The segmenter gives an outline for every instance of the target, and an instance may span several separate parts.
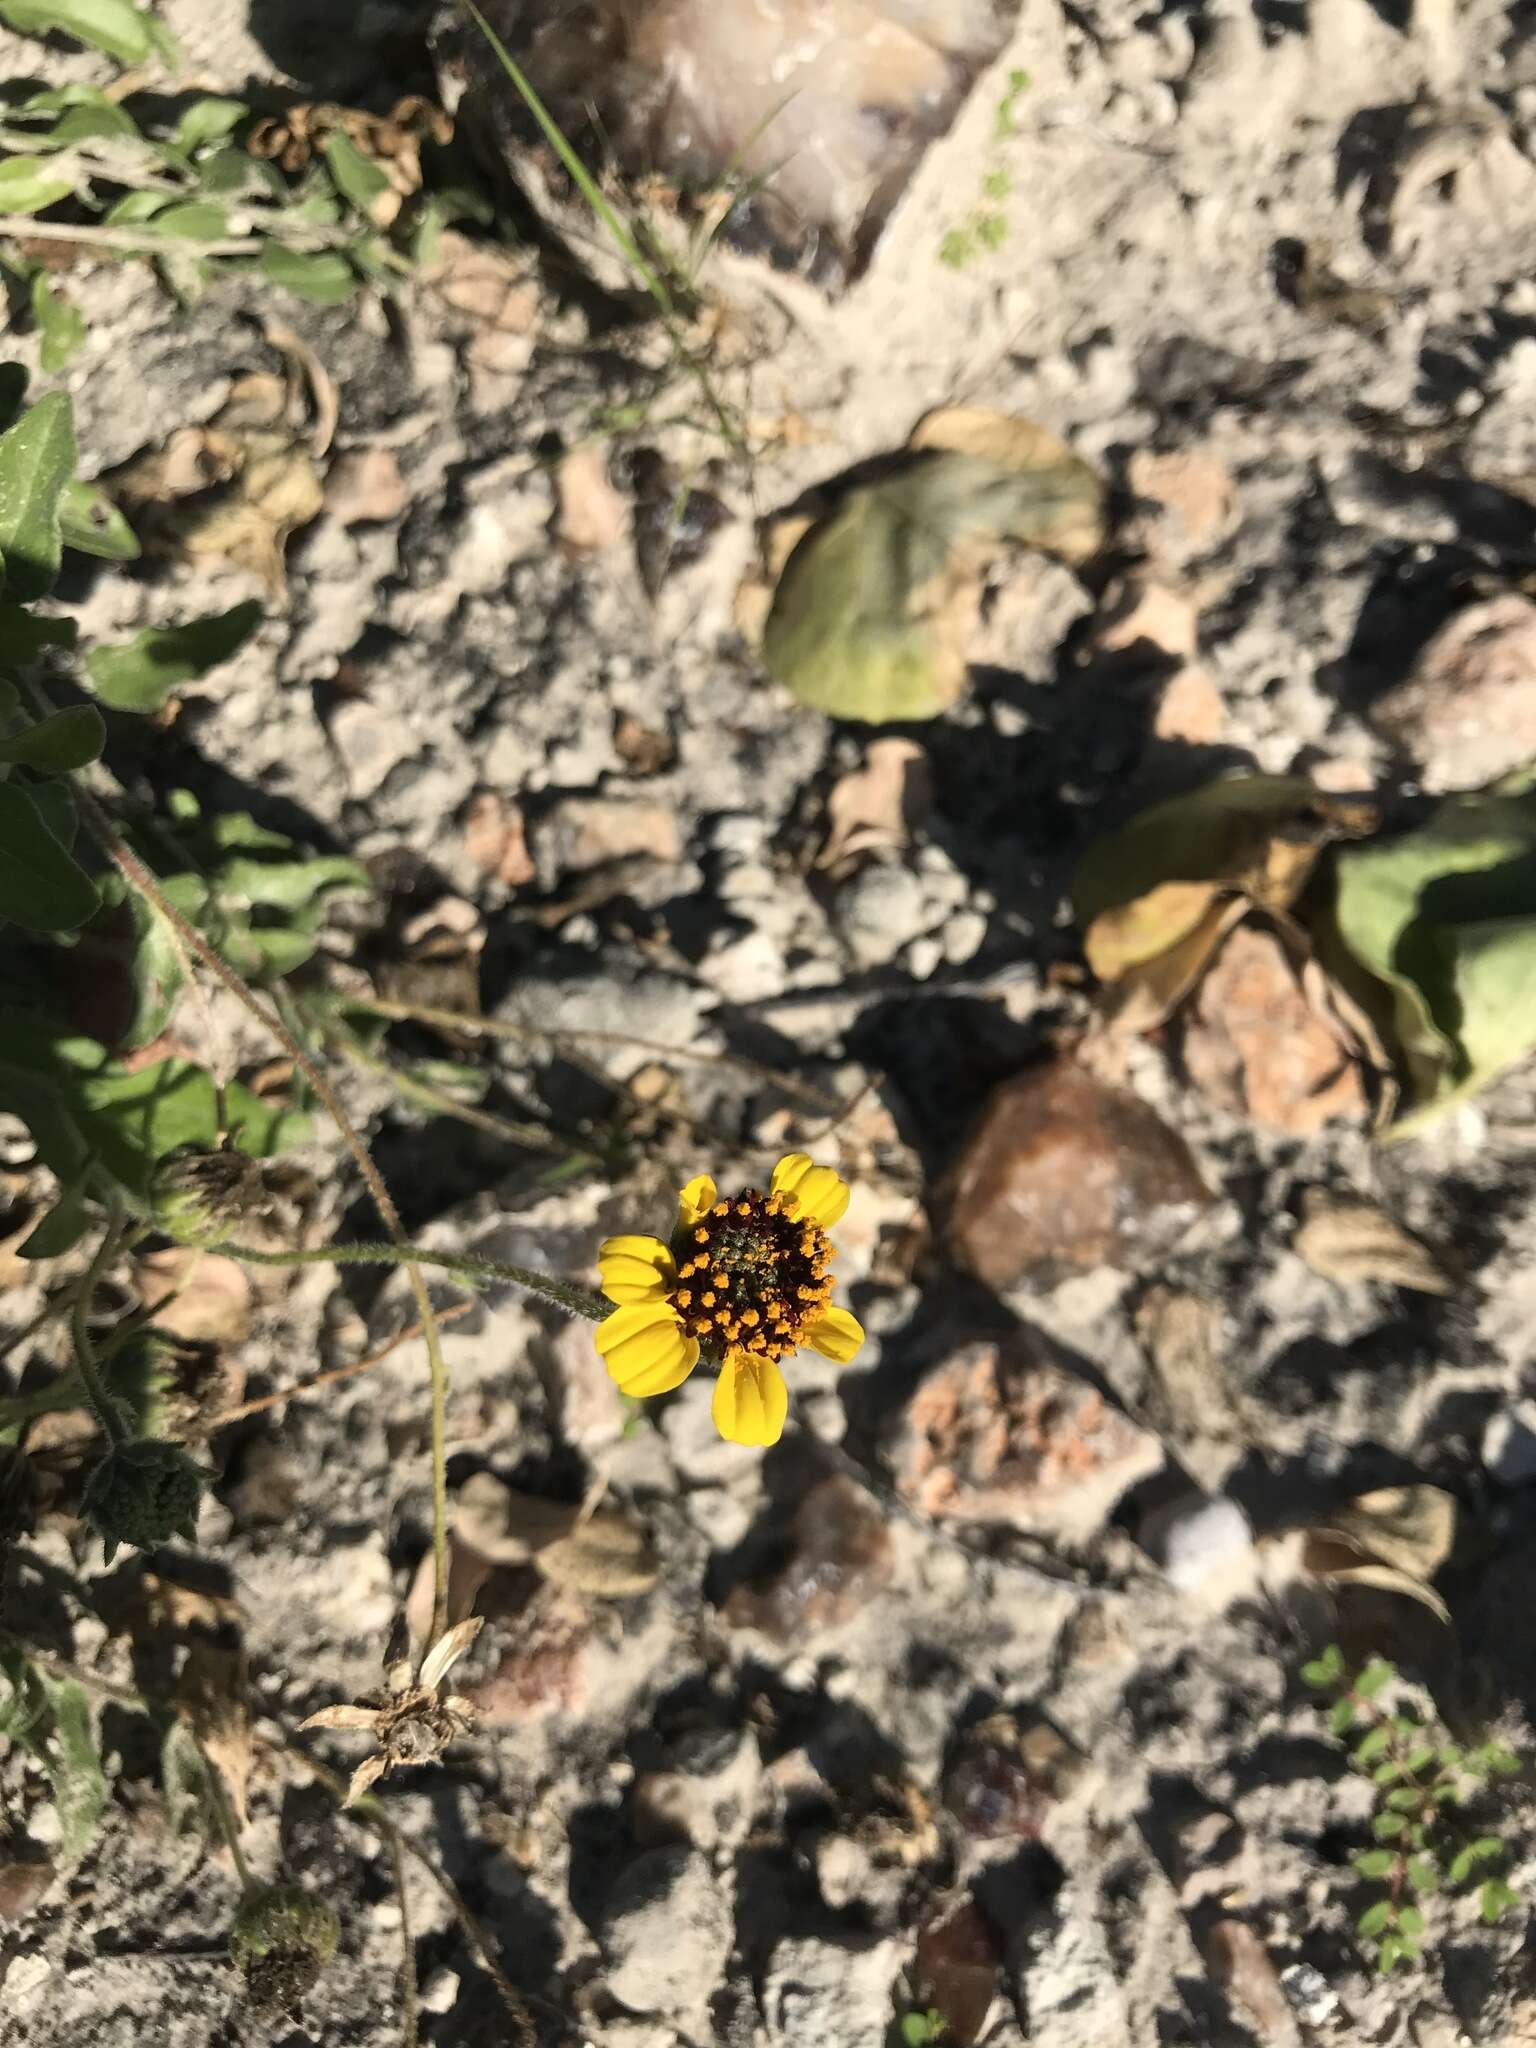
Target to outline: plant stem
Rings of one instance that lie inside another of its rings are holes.
[[[238,1824],[221,1774],[194,1733],[193,1738],[208,1783],[210,1802],[224,1840],[230,1851],[242,1892],[248,1894],[256,1889],[239,1840]]]
[[[75,1293],[70,1315],[75,1364],[85,1395],[110,1446],[125,1443],[129,1437],[98,1368],[89,1332],[89,1316],[96,1289],[119,1251],[123,1229],[123,1209],[120,1196],[111,1195],[106,1227],[90,1264]]]
[[[115,227],[89,224],[42,222],[31,216],[0,215],[0,237],[67,242],[131,253],[163,255],[178,244],[164,234],[157,234],[150,228]],[[262,236],[228,238],[191,244],[200,257],[234,257],[259,255],[273,238]],[[286,246],[316,249],[330,246],[330,239],[317,234],[282,238]]]
[[[235,1422],[295,1399],[300,1399],[318,1392],[325,1387],[359,1375],[381,1364],[398,1348],[422,1335],[421,1325],[417,1322],[398,1332],[379,1348],[364,1357],[324,1371],[294,1386],[282,1388],[225,1410],[198,1425],[198,1433],[206,1437]],[[463,1302],[438,1311],[439,1325],[445,1325],[471,1312],[476,1305],[472,1302]],[[0,1427],[4,1422],[4,1409],[0,1406]]]
[[[408,1244],[399,1212],[363,1140],[350,1121],[330,1079],[280,1017],[264,1005],[247,984],[167,898],[157,879],[125,842],[96,798],[77,780],[72,784],[77,804],[86,825],[124,879],[158,912],[197,958],[294,1061],[325,1108],[359,1170],[391,1239],[400,1248]],[[428,1354],[430,1385],[434,1584],[432,1639],[434,1643],[447,1626],[448,1532],[446,1457],[447,1368],[431,1300],[419,1265],[407,1250],[405,1263]]]
[[[528,1268],[463,1252],[439,1252],[411,1244],[356,1243],[301,1249],[269,1251],[227,1242],[221,1248],[225,1255],[240,1261],[277,1266],[332,1263],[343,1264],[421,1264],[442,1267],[467,1284],[510,1283],[524,1288],[572,1314],[597,1322],[612,1312],[612,1304],[591,1291]]]
[[[417,2048],[419,2037],[419,2006],[413,1940],[402,1845],[398,1837],[387,1838],[392,1864],[401,1919],[401,1937],[402,1951],[400,1973],[402,2004],[402,2037],[404,2048]]]

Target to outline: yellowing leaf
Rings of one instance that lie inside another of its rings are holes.
[[[906,459],[888,476],[845,490],[831,511],[805,534],[783,568],[766,622],[762,651],[769,671],[802,701],[832,715],[876,723],[934,717],[960,695],[985,571],[1011,544],[1031,546],[1075,560],[1092,551],[1102,533],[1101,488],[1095,474],[1042,428],[977,411],[937,416],[921,428]]]

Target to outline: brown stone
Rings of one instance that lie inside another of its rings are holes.
[[[1159,696],[1152,729],[1153,739],[1192,745],[1213,745],[1221,739],[1226,729],[1225,705],[1220,691],[1210,672],[1197,664],[1188,664],[1171,677]]]
[[[1039,1719],[1023,1724],[1010,1714],[1000,1712],[972,1725],[965,1733],[944,1781],[944,1803],[970,1841],[989,1843],[1038,1839],[1051,1810],[1069,1791],[1083,1770],[1083,1758],[1050,1723]]]
[[[532,880],[536,871],[527,846],[523,816],[519,807],[490,790],[481,790],[471,800],[465,812],[462,826],[465,850],[476,867],[489,878],[507,887],[519,887]]]
[[[916,1971],[921,1999],[926,2007],[937,2012],[945,2025],[943,2039],[961,2048],[969,2048],[981,2038],[997,1995],[999,1956],[993,1932],[973,1899],[966,1895],[944,1907],[919,1930],[916,1949]]]
[[[1162,1447],[1090,1385],[1048,1361],[1031,1358],[1020,1339],[1010,1348],[984,1341],[966,1345],[925,1376],[898,1422],[887,1454],[900,1492],[922,1512],[940,1518],[997,1522],[1074,1542],[1094,1535],[1124,1491],[1162,1465]]]
[[[1371,720],[1407,750],[1422,769],[1427,787],[1443,790],[1476,787],[1536,761],[1536,602],[1508,591],[1460,611],[1424,646],[1408,675],[1374,704]]]
[[[1186,1144],[1138,1096],[1097,1080],[1069,1058],[1061,1057],[1016,1075],[995,1090],[963,1151],[950,1183],[948,1239],[958,1262],[990,1287],[1009,1288],[1043,1268],[1088,1269],[1105,1264],[1130,1270],[1168,1249],[1211,1198]]]
[[[55,1867],[51,1860],[0,1861],[0,1926],[16,1925],[29,1915],[54,1878]]]
[[[1179,557],[1204,553],[1229,533],[1236,512],[1232,477],[1218,457],[1199,449],[1168,452],[1136,451],[1129,461],[1127,475],[1132,493],[1156,507],[1151,538],[1165,551]]]
[[[1335,1118],[1360,1119],[1367,1108],[1362,1072],[1305,997],[1277,936],[1248,924],[1231,933],[1200,986],[1183,1032],[1182,1055],[1189,1078],[1210,1100],[1229,1112],[1296,1136],[1312,1135]]]
[[[735,1587],[725,1601],[724,1616],[734,1626],[755,1629],[782,1642],[796,1642],[809,1633],[842,1626],[858,1614],[869,1599],[889,1582],[893,1568],[892,1544],[886,1520],[877,1503],[850,1479],[836,1474],[813,1485],[800,1504],[792,1525],[790,1554],[780,1569],[768,1578]]]
[[[677,863],[683,856],[676,812],[667,803],[638,799],[584,797],[567,799],[557,807],[555,829],[563,871],[584,871],[634,856],[648,856],[664,863]]]

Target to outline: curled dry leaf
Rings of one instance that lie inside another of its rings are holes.
[[[1429,1582],[1449,1554],[1455,1539],[1457,1512],[1455,1497],[1431,1485],[1417,1485],[1372,1490],[1307,1530],[1301,1554],[1304,1568],[1331,1587],[1359,1586],[1403,1594],[1421,1603],[1449,1626],[1450,1613]]]
[[[235,1344],[247,1336],[250,1327],[251,1287],[245,1270],[235,1261],[220,1254],[177,1246],[144,1255],[136,1264],[136,1277],[142,1299],[157,1329],[190,1343]]]
[[[657,1582],[657,1569],[645,1534],[619,1513],[556,1503],[510,1490],[488,1472],[473,1475],[460,1490],[454,1509],[454,1531],[461,1541],[497,1565],[532,1564],[549,1582],[571,1590],[614,1599],[646,1591]]]
[[[920,746],[906,738],[888,737],[871,741],[863,767],[848,773],[834,785],[827,799],[828,835],[816,865],[834,870],[852,862],[860,853],[905,847],[912,830],[932,804],[932,785],[926,755]]]
[[[1073,897],[1089,964],[1098,979],[1116,989],[1117,1020],[1132,1030],[1147,1030],[1167,1019],[1197,984],[1230,930],[1254,908],[1279,921],[1287,919],[1325,846],[1334,838],[1372,831],[1379,815],[1372,803],[1325,793],[1300,778],[1261,775],[1230,778],[1152,807],[1089,849],[1074,878]]]
[[[1166,1411],[1166,1424],[1180,1440],[1180,1455],[1207,1485],[1224,1474],[1248,1434],[1225,1363],[1226,1341],[1222,1309],[1208,1297],[1159,1285],[1149,1288],[1134,1312],[1134,1329],[1155,1374],[1157,1403]]]
[[[290,535],[316,518],[324,506],[324,490],[305,428],[293,422],[290,386],[282,377],[256,372],[236,381],[223,408],[206,427],[181,429],[161,449],[135,459],[106,480],[115,501],[138,514],[135,523],[159,550],[189,558],[219,556],[260,576],[277,600],[285,594],[284,551]]]
[[[960,696],[986,572],[1014,545],[1032,546],[1074,562],[1093,554],[1103,534],[1102,489],[1093,471],[1043,428],[974,408],[930,415],[917,429],[905,457],[883,478],[846,488],[801,539],[782,569],[764,628],[763,657],[770,672],[802,701],[829,714],[874,723],[934,717]]]
[[[1377,1282],[1428,1295],[1449,1296],[1455,1285],[1431,1252],[1377,1205],[1366,1200],[1335,1196],[1315,1188],[1305,1198],[1302,1221],[1294,1239],[1294,1249],[1316,1273],[1344,1287]]]

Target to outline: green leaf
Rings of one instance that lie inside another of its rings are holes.
[[[18,1256],[28,1260],[43,1260],[62,1256],[77,1244],[90,1226],[90,1218],[86,1203],[88,1181],[83,1177],[63,1189],[53,1207],[37,1224],[18,1248]]]
[[[192,201],[173,205],[157,213],[149,223],[154,232],[172,238],[196,241],[213,241],[225,238],[229,233],[228,216],[222,208],[203,201]]]
[[[1346,1697],[1335,1702],[1328,1711],[1327,1724],[1331,1732],[1338,1736],[1343,1733],[1355,1722],[1356,1710],[1352,1702]]]
[[[1386,1797],[1386,1804],[1390,1811],[1404,1814],[1415,1811],[1425,1803],[1426,1792],[1424,1787],[1404,1785],[1388,1793]]]
[[[1438,1891],[1440,1884],[1439,1874],[1432,1859],[1425,1855],[1410,1857],[1406,1869],[1407,1878],[1414,1891],[1421,1895],[1429,1895]]]
[[[67,1864],[77,1862],[93,1840],[106,1807],[108,1791],[92,1720],[89,1694],[77,1680],[52,1676],[15,1651],[0,1653],[0,1670],[9,1682],[10,1696],[0,1704],[0,1730],[27,1749],[42,1767],[49,1780],[59,1824],[61,1857]]]
[[[75,189],[74,178],[62,175],[45,157],[16,156],[0,161],[0,211],[9,214],[34,214],[69,196]]]
[[[1336,1644],[1329,1644],[1318,1658],[1302,1666],[1300,1675],[1304,1683],[1319,1688],[1335,1685],[1342,1676],[1345,1668],[1341,1648]]]
[[[86,669],[97,696],[113,709],[145,713],[160,708],[175,687],[200,678],[231,657],[244,645],[263,618],[262,606],[253,599],[224,612],[169,629],[147,629],[127,644],[93,649],[86,659]]]
[[[1379,1658],[1373,1658],[1355,1680],[1353,1689],[1359,1696],[1373,1700],[1395,1677],[1395,1668],[1389,1661]]]
[[[1384,1726],[1377,1726],[1362,1737],[1353,1752],[1353,1760],[1358,1765],[1364,1765],[1382,1754],[1391,1742],[1391,1732]]]
[[[1390,1784],[1401,1775],[1401,1764],[1395,1760],[1388,1760],[1377,1767],[1372,1774],[1373,1782],[1379,1786]]]
[[[174,146],[184,151],[193,151],[210,143],[222,141],[249,115],[250,110],[244,102],[226,97],[204,97],[195,101],[182,113],[172,137]]]
[[[62,540],[65,545],[79,552],[111,561],[124,562],[138,559],[141,550],[133,529],[105,492],[96,484],[74,479],[65,487],[60,506]]]
[[[150,221],[174,202],[174,195],[159,191],[133,190],[123,195],[105,214],[104,223],[110,226],[139,225]]]
[[[1363,1938],[1375,1938],[1392,1920],[1394,1908],[1391,1899],[1382,1899],[1366,1909],[1357,1920],[1357,1931]]]
[[[96,885],[47,828],[29,793],[13,782],[0,783],[0,916],[32,932],[74,931],[95,913],[99,900]]]
[[[334,131],[324,139],[322,151],[338,190],[358,210],[371,218],[373,206],[382,195],[393,190],[388,176],[378,165],[362,154],[346,135]]]
[[[1499,1838],[1489,1836],[1476,1839],[1464,1845],[1451,1861],[1448,1871],[1448,1881],[1454,1886],[1465,1882],[1480,1864],[1493,1860],[1502,1853],[1503,1845]]]
[[[99,757],[105,741],[105,727],[98,712],[91,706],[75,706],[58,712],[0,742],[0,763],[25,766],[45,772],[66,773],[85,766]]]
[[[1353,1865],[1360,1876],[1369,1879],[1376,1879],[1389,1876],[1396,1861],[1395,1853],[1386,1849],[1373,1849],[1357,1853],[1353,1859]]]
[[[344,257],[333,251],[304,252],[288,248],[275,240],[269,240],[262,253],[261,269],[271,283],[291,290],[319,304],[339,304],[351,297],[357,286],[356,274]]]
[[[1405,1770],[1415,1775],[1420,1774],[1436,1761],[1437,1753],[1434,1745],[1420,1745],[1411,1751],[1405,1761]]]
[[[31,407],[0,438],[0,555],[8,598],[30,601],[47,593],[56,578],[61,558],[60,498],[74,471],[76,446],[70,400],[63,394],[50,394]]]
[[[1495,1924],[1509,1907],[1518,1904],[1518,1896],[1508,1884],[1497,1878],[1491,1878],[1482,1886],[1479,1896],[1479,1908],[1482,1919],[1487,1925]]]
[[[1372,1832],[1378,1840],[1392,1839],[1402,1834],[1408,1825],[1403,1814],[1389,1811],[1378,1814],[1372,1822]]]
[[[76,629],[73,620],[34,614],[15,605],[0,603],[0,662],[23,666],[35,661],[44,649],[51,646],[69,647],[74,644]]]
[[[43,34],[59,31],[128,65],[140,64],[164,45],[148,15],[127,0],[0,0],[0,17],[20,33]]]
[[[52,286],[44,273],[40,272],[33,279],[31,290],[31,308],[40,338],[40,363],[45,373],[53,374],[64,368],[84,342],[86,330],[83,318],[77,309]]]
[[[974,608],[974,571],[1014,542],[1077,559],[1092,551],[1101,529],[1101,487],[1092,470],[1051,437],[1022,423],[995,416],[991,442],[976,441],[976,453],[934,448],[911,452],[892,475],[846,489],[836,507],[801,539],[778,578],[761,650],[768,671],[802,703],[830,715],[874,724],[934,718],[957,700],[966,681],[965,645]]]
[[[1415,1941],[1423,1934],[1425,1925],[1424,1915],[1418,1907],[1408,1904],[1401,1907],[1398,1918],[1398,1925],[1401,1932],[1410,1939]]]
[[[1410,1958],[1413,1952],[1409,1944],[1395,1931],[1387,1933],[1383,1938],[1378,1955],[1378,1968],[1384,1974],[1388,1973],[1399,1960]]]
[[[1465,1760],[1467,1765],[1480,1770],[1500,1774],[1517,1774],[1521,1768],[1519,1759],[1510,1751],[1495,1743],[1490,1742],[1479,1746],[1468,1754]]]

